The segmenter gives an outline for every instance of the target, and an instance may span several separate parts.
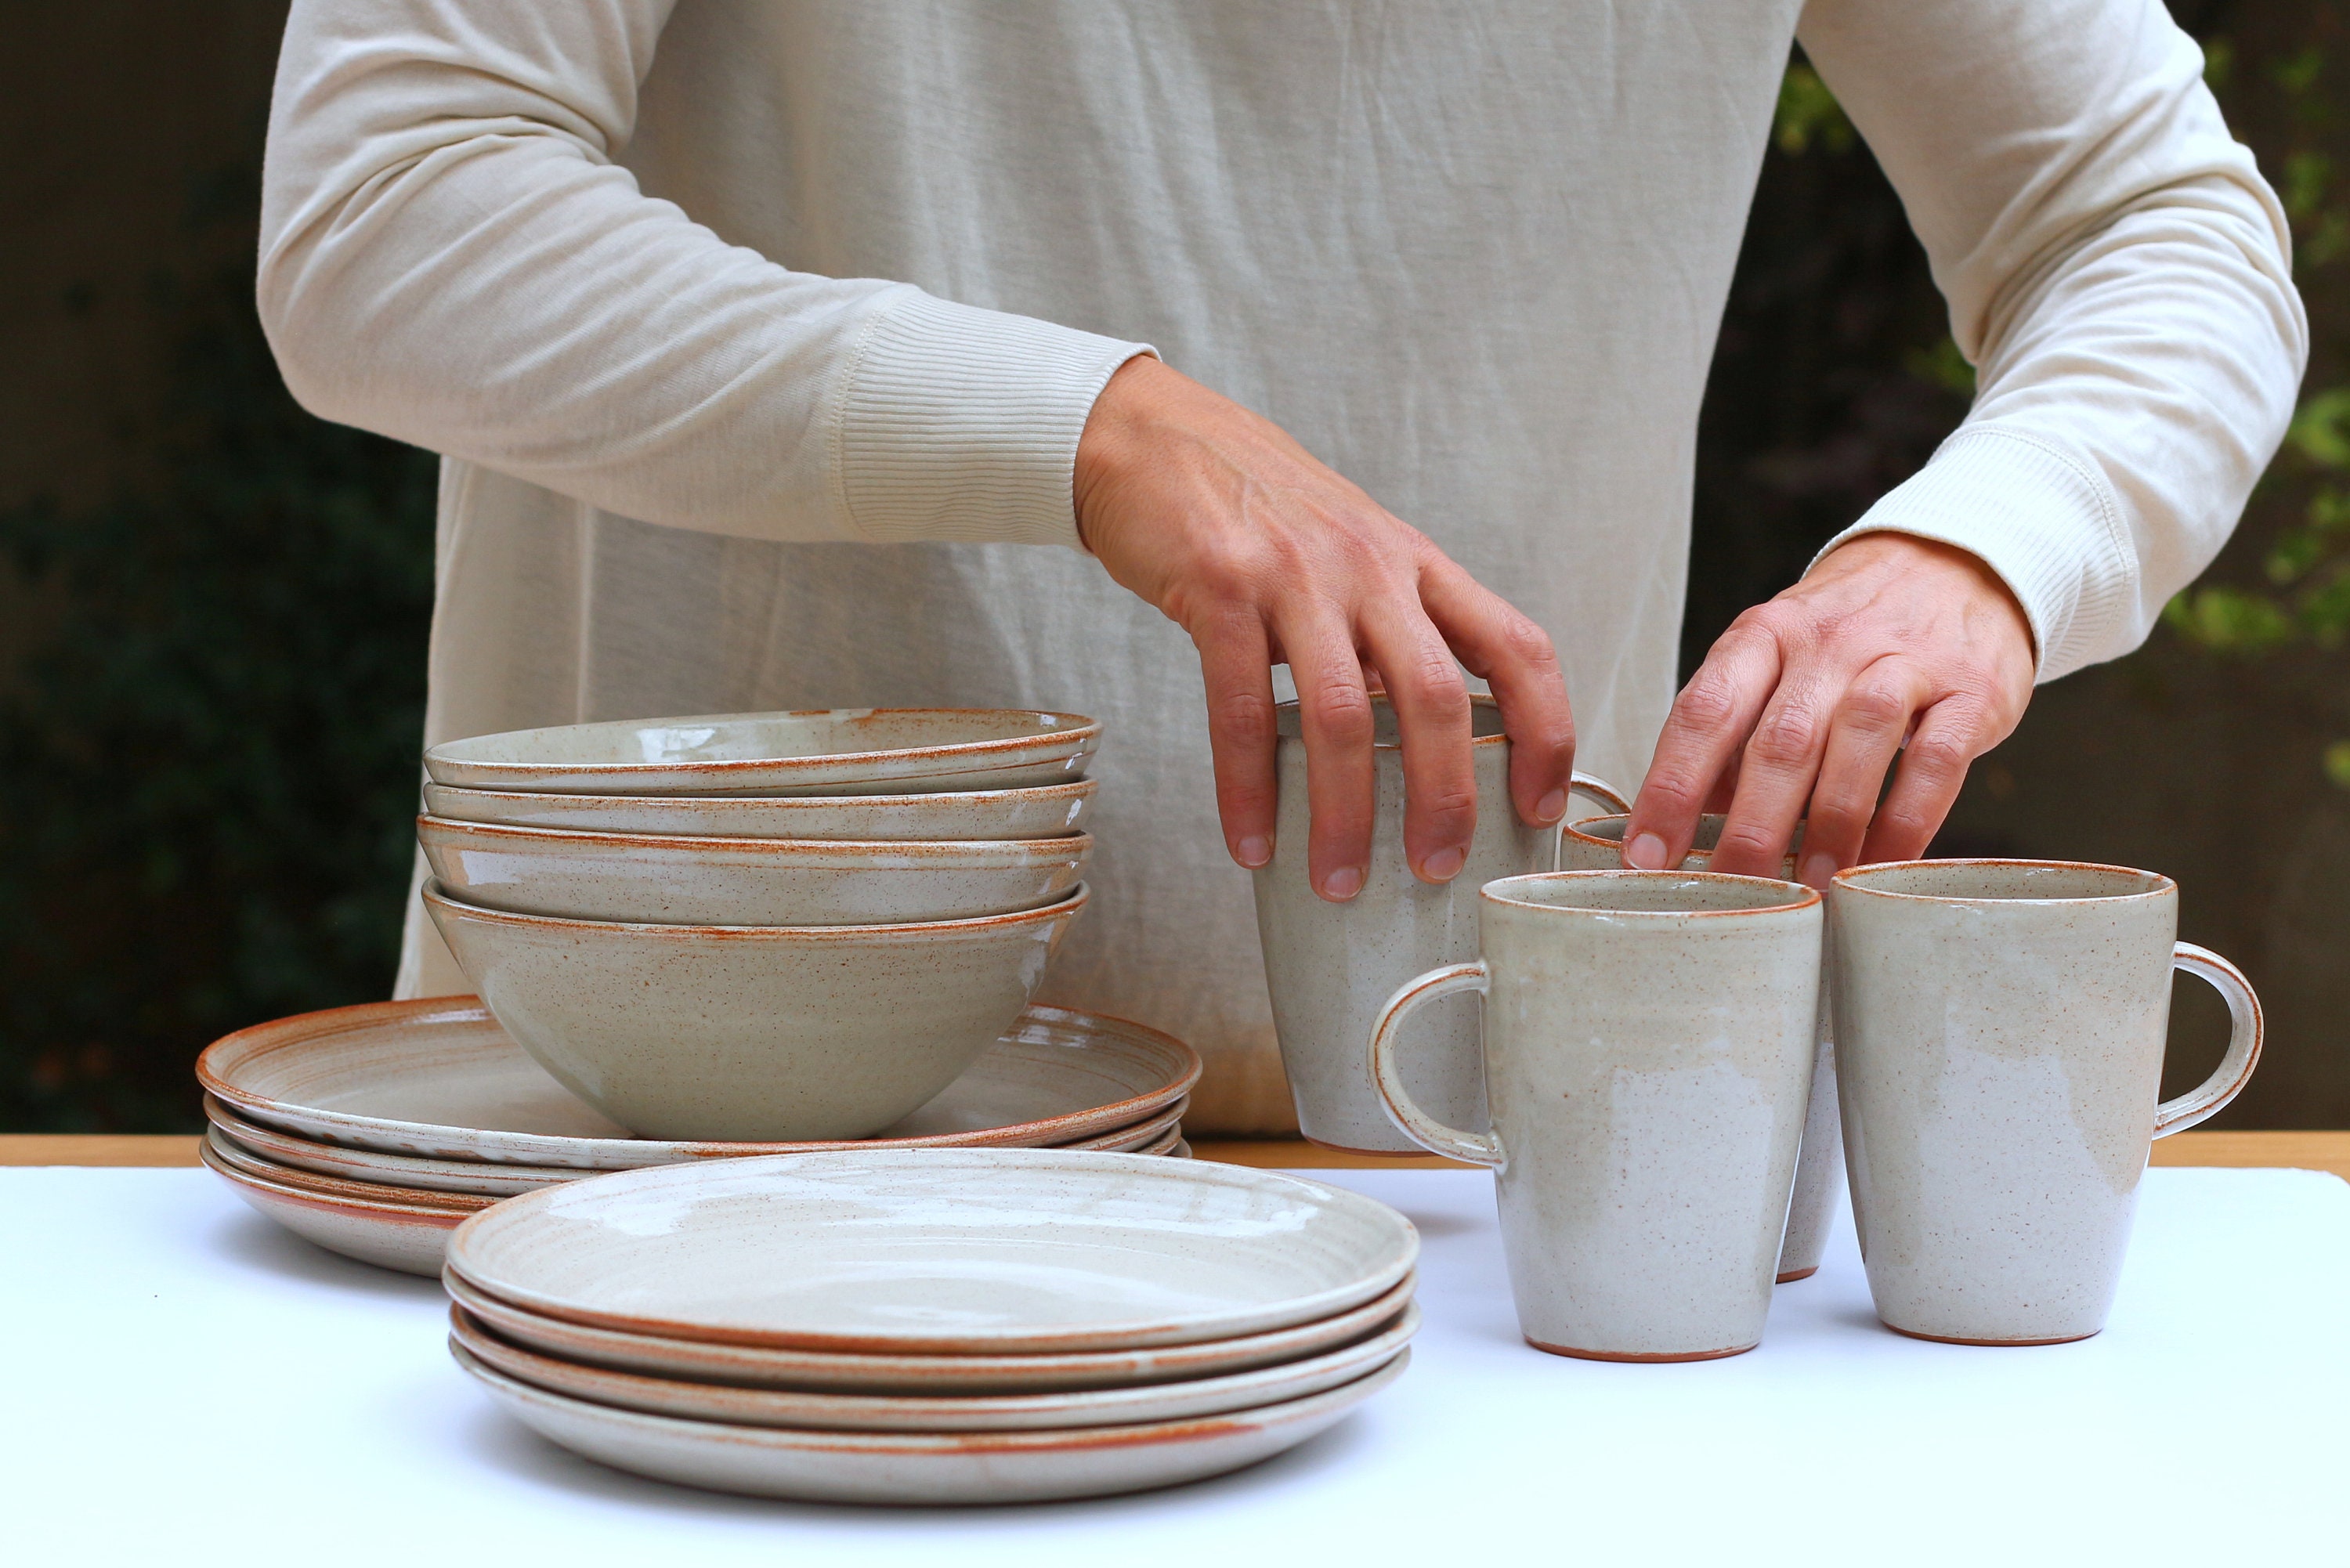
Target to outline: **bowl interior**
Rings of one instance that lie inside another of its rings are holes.
[[[657,765],[826,757],[1048,738],[1087,728],[1090,722],[1072,714],[1012,710],[831,710],[613,722],[525,730],[445,742],[433,750],[448,761],[470,763]]]

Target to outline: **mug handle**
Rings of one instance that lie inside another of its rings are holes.
[[[2231,962],[2207,949],[2180,941],[2175,945],[2174,969],[2196,975],[2218,990],[2228,1003],[2231,1018],[2231,1040],[2220,1064],[2206,1082],[2191,1092],[2157,1106],[2154,1137],[2160,1138],[2196,1126],[2226,1106],[2244,1087],[2256,1065],[2262,1047],[2264,1026],[2262,1006],[2247,978]]]
[[[1608,805],[1613,814],[1629,815],[1633,808],[1631,801],[1615,787],[1593,775],[1575,771],[1571,774],[1571,789],[1594,796]]]
[[[1463,991],[1488,992],[1491,973],[1482,960],[1433,969],[1406,982],[1383,1005],[1374,1023],[1369,1044],[1372,1080],[1391,1117],[1409,1138],[1432,1152],[1483,1167],[1498,1168],[1503,1164],[1503,1153],[1497,1133],[1473,1134],[1446,1126],[1428,1115],[1405,1090],[1397,1052],[1402,1021],[1424,1002]]]

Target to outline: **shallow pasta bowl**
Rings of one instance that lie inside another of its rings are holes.
[[[729,926],[860,925],[956,919],[1035,909],[1063,898],[1074,888],[1094,846],[1089,835],[1031,840],[911,842],[713,838],[602,833],[470,823],[426,815],[417,817],[418,841],[444,891],[468,904],[511,912],[592,920]]]
[[[596,832],[707,837],[883,841],[971,841],[1066,836],[1081,831],[1098,787],[1097,780],[1080,779],[1029,788],[839,796],[605,795],[546,791],[490,790],[428,783],[423,791],[427,814],[463,821]]]
[[[1080,778],[1102,732],[1100,723],[1076,714],[1019,710],[844,709],[621,721],[525,730],[447,742],[428,749],[423,759],[432,783],[478,788],[635,794],[890,794],[1032,787]]]

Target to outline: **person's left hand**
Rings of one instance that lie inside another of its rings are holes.
[[[1970,763],[2012,733],[2028,702],[2036,670],[2032,633],[2022,608],[2003,582],[1971,553],[1910,535],[1882,532],[1856,537],[1822,559],[1800,583],[1734,621],[1674,703],[1625,833],[1625,864],[1651,870],[1679,865],[1706,808],[1729,812],[1710,867],[1721,872],[1777,877],[1797,821],[1806,821],[1800,879],[1821,888],[1844,867],[1921,857],[1952,805]],[[1898,754],[1900,765],[1889,793],[1879,794]]]

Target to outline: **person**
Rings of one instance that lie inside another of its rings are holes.
[[[1369,830],[1368,691],[1385,686],[1406,741],[1408,857],[1421,877],[1448,878],[1473,826],[1465,691],[1489,684],[1507,716],[1514,808],[1535,824],[1563,815],[1570,763],[1640,785],[1626,856],[1637,867],[1674,864],[1711,798],[1731,811],[1717,867],[1765,872],[1807,815],[1804,876],[1924,850],[1970,763],[2015,725],[2034,683],[2128,650],[2222,543],[2285,427],[2306,347],[2281,208],[2202,86],[2199,50],[2149,0],[1661,0],[1634,8],[1575,0],[1272,6],[1228,0],[873,5],[868,0],[294,0],[269,123],[257,299],[289,388],[312,410],[443,453],[426,740],[606,717],[846,705],[1043,706],[1104,719],[1094,900],[1047,983],[1052,999],[1145,1020],[1191,1040],[1210,1060],[1191,1123],[1231,1132],[1288,1125],[1244,870],[1271,853],[1273,705],[1293,681],[1311,763],[1310,876],[1335,900],[1360,888]],[[1775,598],[1741,618],[1676,697],[1697,408],[1791,42],[1798,41],[1901,192],[1980,388],[1963,427]],[[411,905],[403,995],[466,989]]]

